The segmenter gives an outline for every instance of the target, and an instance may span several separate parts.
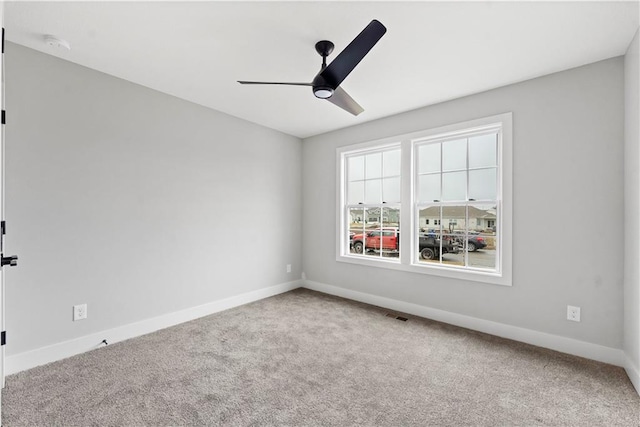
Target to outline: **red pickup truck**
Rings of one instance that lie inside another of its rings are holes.
[[[399,246],[399,233],[397,228],[391,227],[384,228],[366,231],[366,235],[362,234],[355,234],[351,240],[353,247],[355,253],[362,254],[366,248],[366,250],[372,250],[388,252],[398,252]]]

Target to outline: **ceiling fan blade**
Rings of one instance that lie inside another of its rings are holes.
[[[333,88],[337,88],[380,39],[386,32],[386,27],[377,20],[373,20],[365,28],[330,64],[319,73],[326,83]]]
[[[284,85],[305,86],[312,86],[312,84],[310,83],[305,83],[283,82],[266,82],[246,81],[238,81],[238,83],[243,84],[264,85]]]
[[[364,110],[350,95],[340,87],[337,87],[330,98],[326,100],[348,112],[356,116],[363,112]]]

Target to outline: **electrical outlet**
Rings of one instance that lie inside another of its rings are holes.
[[[73,306],[73,321],[75,321],[82,320],[87,318],[87,304],[80,304],[82,305],[77,305]]]
[[[291,273],[292,269],[292,268],[291,264],[287,264],[286,267],[286,271],[287,273]]]
[[[567,308],[567,319],[572,321],[579,322],[580,322],[580,307],[572,306],[568,305]]]

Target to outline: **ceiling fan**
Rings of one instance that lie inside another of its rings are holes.
[[[311,86],[314,94],[318,98],[325,99],[355,116],[359,114],[365,110],[340,87],[341,83],[367,54],[386,32],[386,27],[377,20],[372,20],[364,29],[328,66],[326,62],[327,56],[332,53],[334,46],[332,42],[325,40],[317,42],[315,46],[316,51],[322,56],[323,60],[321,70],[310,83],[239,81],[237,82],[243,84]]]

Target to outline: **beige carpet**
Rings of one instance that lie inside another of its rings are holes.
[[[311,425],[334,426],[365,425],[402,426],[640,426],[640,400],[623,369],[407,315],[407,322],[385,316],[386,310],[302,289],[294,291],[34,369],[8,377],[3,396],[3,422],[4,426],[215,425]]]

